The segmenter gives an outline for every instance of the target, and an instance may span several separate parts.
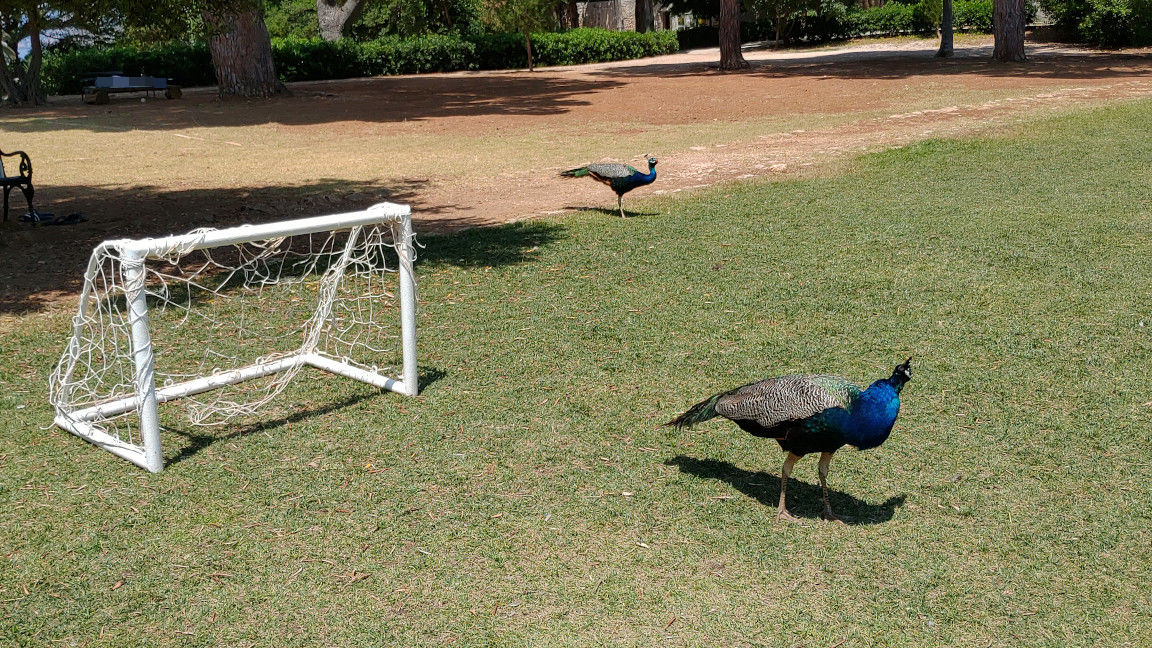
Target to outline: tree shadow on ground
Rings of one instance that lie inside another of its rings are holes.
[[[181,234],[200,227],[220,228],[360,210],[384,201],[412,204],[418,241],[425,246],[417,255],[422,260],[473,266],[516,263],[530,259],[532,249],[558,239],[562,228],[541,223],[523,223],[506,228],[474,229],[487,221],[462,214],[457,205],[434,205],[420,199],[425,181],[384,184],[324,178],[308,185],[249,187],[226,189],[167,190],[150,186],[123,187],[53,186],[50,200],[35,201],[41,212],[52,212],[58,217],[80,212],[87,221],[70,226],[37,226],[17,220],[25,205],[15,200],[10,220],[0,224],[0,315],[18,315],[38,311],[71,298],[81,290],[84,269],[93,248],[104,240]],[[436,231],[465,231],[439,237],[421,236],[421,216],[435,216]]]
[[[643,63],[615,66],[597,72],[606,78],[650,76],[665,78],[729,75],[766,78],[808,77],[854,79],[902,79],[925,75],[966,76],[997,78],[1009,77],[1043,79],[1105,79],[1113,77],[1131,77],[1152,72],[1152,55],[1142,54],[1089,52],[1072,54],[1060,53],[1030,52],[1028,63],[1003,63],[992,60],[990,47],[986,56],[963,55],[950,58],[936,58],[933,52],[914,51],[836,52],[821,53],[801,52],[794,57],[768,60],[752,60],[748,69],[737,71],[720,71],[715,63]]]
[[[780,480],[778,475],[764,472],[753,472],[739,468],[728,462],[679,455],[666,461],[666,465],[676,466],[681,472],[703,478],[725,481],[746,495],[755,499],[774,512],[778,505],[780,492]],[[859,525],[877,524],[888,521],[893,517],[895,509],[903,505],[906,499],[905,495],[894,496],[879,504],[871,504],[844,492],[829,488],[830,505],[835,513],[851,518],[848,524]],[[822,495],[819,485],[797,480],[794,473],[788,483],[787,504],[789,510],[794,516],[802,518],[819,518],[823,510]]]
[[[199,227],[220,228],[360,210],[384,200],[412,205],[418,242],[417,262],[475,267],[508,265],[531,260],[539,248],[563,237],[562,226],[533,220],[496,227],[476,227],[489,222],[475,217],[460,216],[456,205],[433,205],[421,200],[422,180],[389,185],[339,180],[322,180],[309,185],[166,191],[156,187],[52,187],[53,201],[36,204],[43,211],[51,211],[60,216],[79,211],[88,221],[68,226],[51,227],[19,222],[15,216],[0,227],[0,315],[20,315],[35,312],[72,300],[82,287],[84,269],[93,248],[104,240],[182,234]],[[421,216],[435,216],[435,230],[449,234],[422,235]],[[22,213],[23,205],[12,213]]]
[[[721,76],[775,78],[903,79],[926,75],[965,75],[990,78],[1013,77],[1043,79],[1101,79],[1138,76],[1152,72],[1152,54],[1064,51],[1030,44],[1028,63],[1006,64],[992,61],[990,47],[960,47],[953,59],[934,58],[934,49],[907,51],[788,51],[771,60],[752,60],[748,70],[729,72],[719,71],[715,62],[669,62],[665,59],[645,59],[593,69],[548,68],[533,73],[510,71],[366,78],[292,83],[294,95],[262,101],[219,102],[213,89],[191,89],[182,100],[141,102],[126,101],[107,106],[89,106],[70,96],[55,99],[52,106],[0,112],[4,131],[11,134],[83,130],[109,134],[133,131],[162,131],[275,124],[301,126],[347,122],[387,123],[424,121],[438,118],[533,117],[564,114],[597,103],[597,96],[626,88],[630,77],[660,77],[664,78]]]
[[[535,258],[540,248],[563,238],[565,229],[562,225],[550,222],[532,220],[511,223],[490,227],[481,227],[448,234],[418,237],[423,247],[417,251],[417,263],[422,264],[467,267],[479,267],[509,265],[527,262]]]
[[[354,395],[314,408],[300,410],[276,419],[251,423],[226,434],[214,435],[166,426],[161,435],[173,434],[185,439],[185,443],[175,455],[165,461],[165,465],[169,466],[190,459],[203,450],[218,442],[247,436],[259,432],[268,432],[287,425],[304,421],[331,413],[354,405],[368,399],[378,397],[382,394],[405,398],[384,390],[375,390]],[[444,377],[446,373],[439,369],[431,367],[418,367],[418,381],[421,393],[430,385]]]
[[[213,92],[197,90],[186,93],[184,99],[159,102],[126,102],[108,106],[88,106],[75,97],[61,97],[48,107],[0,113],[6,133],[27,133],[75,129],[112,133],[136,130],[175,130],[209,127],[231,127],[263,124],[306,125],[348,121],[381,123],[415,121],[446,117],[537,116],[560,114],[592,103],[593,94],[618,88],[623,82],[609,79],[575,78],[545,73],[530,74],[513,71],[499,71],[480,74],[425,75],[300,82],[291,84],[293,95],[255,102],[219,102]]]

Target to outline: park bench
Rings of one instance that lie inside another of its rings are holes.
[[[13,188],[19,188],[24,194],[28,207],[29,213],[35,213],[32,204],[34,193],[34,188],[32,184],[32,166],[29,156],[22,151],[15,151],[8,153],[0,151],[0,184],[3,188],[3,220],[8,221],[9,194]],[[4,164],[4,157],[19,157],[18,175],[9,175]]]
[[[82,100],[88,103],[99,104],[109,104],[111,94],[133,92],[144,92],[149,96],[155,97],[162,90],[166,99],[175,99],[181,97],[182,93],[181,86],[169,83],[168,78],[144,76],[126,76],[114,74],[105,76],[97,76],[83,81],[81,96]]]

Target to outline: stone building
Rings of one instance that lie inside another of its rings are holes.
[[[579,27],[596,27],[618,31],[636,31],[636,0],[588,0],[576,2],[577,13],[579,18]],[[677,28],[677,17],[670,15],[669,9],[657,3],[653,3],[653,14],[655,30]]]

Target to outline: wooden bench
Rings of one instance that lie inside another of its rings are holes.
[[[166,99],[176,99],[182,96],[181,86],[170,84],[168,79],[159,77],[110,75],[94,77],[85,81],[91,81],[82,86],[81,97],[84,102],[101,105],[110,103],[110,94],[132,92],[144,92],[149,96],[154,96],[162,90]]]
[[[0,152],[0,184],[3,188],[3,220],[8,221],[9,195],[12,189],[19,188],[24,194],[30,213],[34,213],[33,203],[34,189],[32,182],[32,165],[29,157],[24,151],[15,151],[8,153]],[[19,157],[19,175],[9,175],[4,165],[4,157]]]

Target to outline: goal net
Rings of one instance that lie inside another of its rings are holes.
[[[407,395],[416,395],[414,243],[409,206],[382,203],[360,212],[222,229],[201,229],[182,236],[104,242],[95,248],[88,263],[71,338],[50,380],[49,394],[58,426],[155,473],[163,469],[160,417],[178,416],[190,425],[217,425],[256,413],[285,389],[302,368],[312,367]]]

